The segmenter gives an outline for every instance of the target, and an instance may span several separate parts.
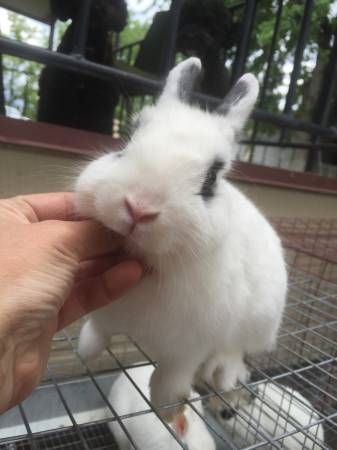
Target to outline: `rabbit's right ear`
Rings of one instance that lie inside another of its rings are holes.
[[[259,85],[255,76],[249,73],[247,73],[241,77],[231,89],[215,112],[226,117],[226,119],[234,129],[237,132],[241,131],[251,112],[255,104],[259,90]]]
[[[176,66],[170,71],[162,93],[159,99],[158,103],[164,102],[167,100],[176,99],[185,102],[189,102],[195,83],[201,72],[201,60],[195,57],[191,57]]]

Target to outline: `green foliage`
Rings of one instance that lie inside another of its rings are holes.
[[[71,23],[71,20],[69,20],[64,22],[60,21],[57,21],[55,25],[54,39],[53,48],[54,49],[56,50],[59,45],[66,30]]]
[[[263,107],[269,111],[276,112],[282,112],[285,92],[290,80],[295,51],[299,35],[305,2],[301,0],[285,0],[283,3],[282,18],[277,39],[277,45],[273,60],[270,77],[268,83],[266,100]],[[310,90],[310,83],[318,64],[325,65],[327,61],[329,50],[323,46],[322,41],[324,37],[321,25],[327,18],[332,4],[331,0],[316,0],[310,23],[310,32],[301,67],[301,71],[297,87],[297,97],[294,109],[300,117],[305,112],[306,117],[309,113],[304,97],[305,89]],[[259,75],[261,80],[265,71],[276,20],[276,13],[279,1],[275,0],[270,1],[266,0],[258,3],[255,26],[250,45],[250,56],[247,63],[247,69]],[[332,28],[337,25],[336,18],[330,18],[330,24]]]
[[[7,105],[17,109],[24,116],[33,119],[36,117],[36,107],[38,99],[38,80],[42,65],[34,62],[6,55],[3,56],[4,73],[5,99]],[[23,17],[14,13],[8,13],[8,17],[10,24],[9,37],[22,42],[31,42],[38,41],[40,45],[47,46],[48,40],[48,33],[40,32],[38,37],[34,22],[28,21]]]
[[[120,35],[120,47],[140,40],[144,38],[150,25],[149,22],[142,23],[136,19],[132,19],[132,13],[130,19],[127,25],[123,31]]]
[[[119,36],[119,43],[118,47],[121,48],[142,40],[145,36],[151,23],[145,22],[143,23],[136,19],[135,20],[130,12],[129,21],[127,25]],[[130,49],[127,48],[123,51],[118,53],[118,62],[121,63],[128,64],[132,66],[134,63],[139,50],[139,45],[132,45]],[[131,70],[131,68],[126,66],[122,66],[119,68],[127,70]]]

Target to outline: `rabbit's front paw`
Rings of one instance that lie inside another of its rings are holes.
[[[238,354],[226,355],[217,354],[210,358],[204,365],[202,369],[202,378],[214,388],[218,390],[222,390],[227,392],[234,389],[238,382],[244,383],[249,379],[250,373],[243,360],[242,355]]]
[[[232,390],[236,387],[238,382],[245,383],[249,378],[250,374],[243,360],[239,357],[230,357],[224,361],[223,365],[217,368],[214,373],[213,376],[214,387],[217,389],[226,391],[227,392]]]
[[[150,391],[151,401],[154,407],[160,409],[158,411],[162,418],[169,422],[171,422],[179,415],[184,413],[186,407],[184,401],[189,397],[190,391],[190,383],[186,382],[186,377],[182,376],[178,371],[176,372],[166,366],[158,366],[153,373],[150,382]],[[171,407],[162,409],[163,406],[168,406],[172,405]]]

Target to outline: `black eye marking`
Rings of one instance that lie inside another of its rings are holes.
[[[201,195],[205,201],[210,199],[210,198],[214,197],[217,178],[218,172],[222,170],[224,167],[224,162],[220,160],[215,160],[211,165],[208,170],[207,172],[200,191],[199,195]]]
[[[229,409],[224,409],[220,412],[220,416],[225,420],[228,420],[232,418],[237,414],[235,410],[232,408],[227,408]]]

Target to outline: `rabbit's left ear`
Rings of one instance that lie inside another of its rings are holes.
[[[191,57],[176,66],[170,71],[162,93],[158,101],[161,102],[172,99],[176,99],[185,102],[189,102],[195,83],[201,72],[201,60],[195,57]]]
[[[225,117],[236,132],[241,131],[251,112],[255,104],[259,90],[259,85],[255,76],[249,73],[247,73],[241,77],[231,89],[215,112]]]

